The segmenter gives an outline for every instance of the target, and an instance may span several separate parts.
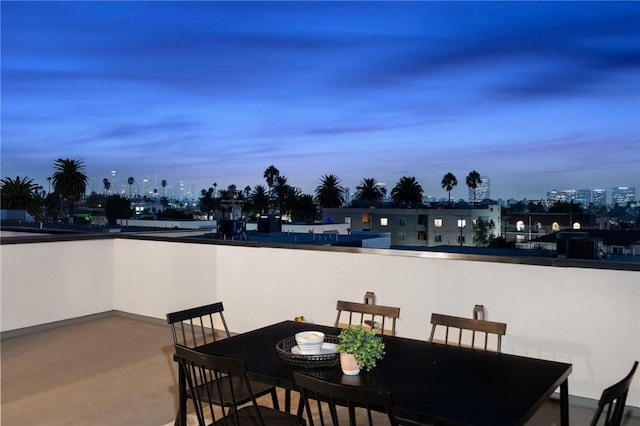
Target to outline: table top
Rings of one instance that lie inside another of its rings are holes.
[[[396,414],[401,417],[444,424],[503,425],[523,425],[559,386],[567,380],[572,368],[570,364],[506,354],[455,347],[413,339],[385,336],[385,356],[371,372],[362,371],[358,376],[344,376],[339,367],[326,369],[300,369],[328,380],[380,388],[392,392]],[[276,343],[300,331],[313,330],[336,336],[341,329],[313,324],[285,321],[202,346],[197,349],[210,354],[245,358],[251,378],[288,389],[296,389],[293,377],[294,368],[283,362],[275,350]]]

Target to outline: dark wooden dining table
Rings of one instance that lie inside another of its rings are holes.
[[[500,353],[463,348],[407,338],[384,336],[385,356],[370,372],[363,371],[356,377],[343,375],[339,367],[302,369],[285,363],[276,352],[275,345],[281,340],[307,330],[320,331],[330,335],[338,335],[341,330],[333,327],[290,321],[284,321],[202,346],[196,348],[201,352],[218,355],[245,358],[251,379],[275,385],[290,390],[297,390],[292,373],[296,368],[329,380],[384,389],[392,392],[395,414],[401,418],[441,425],[523,425],[559,387],[560,389],[560,424],[569,425],[568,402],[568,378],[572,370],[571,364]],[[183,382],[180,386],[180,416],[184,421],[186,410]]]

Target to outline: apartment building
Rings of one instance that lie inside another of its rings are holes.
[[[474,246],[473,237],[473,224],[480,219],[494,224],[492,234],[497,237],[502,229],[501,220],[501,207],[496,204],[487,204],[464,208],[339,208],[323,209],[323,222],[342,223],[350,224],[350,231],[389,233],[392,246],[404,246],[433,247],[445,245],[462,246]]]

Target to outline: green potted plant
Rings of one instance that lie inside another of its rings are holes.
[[[357,375],[361,369],[369,371],[376,366],[378,360],[381,360],[384,354],[385,345],[380,336],[373,330],[367,331],[362,325],[356,325],[342,330],[338,337],[340,341],[337,348],[340,353],[341,366],[345,374],[350,375]]]

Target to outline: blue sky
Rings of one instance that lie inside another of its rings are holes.
[[[415,176],[429,196],[447,197],[440,184],[443,174],[453,172],[460,182],[451,197],[466,198],[465,176],[473,169],[491,178],[492,197],[542,199],[550,189],[632,187],[640,189],[640,2],[1,2],[2,94],[1,177],[29,176],[45,187],[57,157],[84,160],[93,190],[102,191],[102,180],[115,169],[121,184],[131,175],[139,182],[149,176],[152,186],[165,178],[173,188],[180,181],[197,192],[217,182],[219,188],[264,184],[263,171],[273,163],[292,185],[312,194],[322,175],[335,174],[353,191],[362,179],[372,177],[391,188],[403,176]]]

